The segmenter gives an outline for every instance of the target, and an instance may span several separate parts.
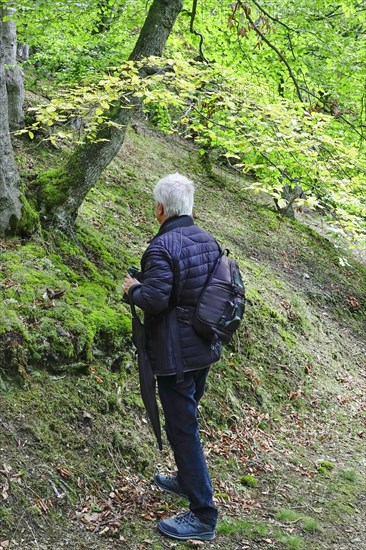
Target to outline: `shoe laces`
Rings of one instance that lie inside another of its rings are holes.
[[[195,515],[191,512],[191,511],[179,514],[175,517],[176,522],[179,524],[197,524],[198,521]]]
[[[177,476],[175,475],[166,475],[165,478],[170,481],[175,481],[177,480]]]

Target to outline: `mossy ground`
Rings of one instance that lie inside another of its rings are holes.
[[[0,447],[1,451],[0,498],[0,541],[13,539],[23,550],[34,547],[35,540],[52,550],[64,548],[170,548],[174,544],[156,534],[153,521],[162,513],[174,510],[177,505],[171,497],[156,500],[150,482],[155,469],[173,467],[169,450],[159,453],[144,417],[131,338],[129,309],[121,302],[120,286],[129,265],[137,265],[148,240],[157,231],[151,190],[158,177],[177,170],[192,177],[197,185],[195,215],[197,223],[210,230],[240,263],[247,286],[247,312],[239,334],[225,351],[222,361],[212,369],[200,411],[202,432],[221,515],[217,538],[209,548],[361,548],[365,543],[363,502],[366,494],[364,451],[366,287],[366,270],[343,251],[348,263],[340,262],[340,249],[299,222],[281,220],[266,206],[258,204],[245,189],[246,181],[234,173],[215,167],[215,179],[207,175],[194,148],[172,137],[166,138],[138,122],[131,129],[122,150],[97,187],[90,192],[80,212],[74,239],[40,231],[27,240],[14,239],[0,242]],[[79,520],[83,513],[99,513],[123,477],[131,498],[118,505],[112,497],[113,513],[120,516],[118,528],[101,533],[94,523],[86,526]],[[19,151],[23,175],[57,164],[56,153],[41,148],[31,150],[23,148]],[[257,480],[257,487],[245,487],[240,480],[251,474]],[[295,514],[293,521],[278,513],[286,509]]]

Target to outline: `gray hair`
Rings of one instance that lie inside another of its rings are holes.
[[[194,201],[194,185],[192,181],[176,172],[175,174],[166,175],[158,181],[154,189],[154,197],[156,202],[162,204],[167,217],[186,215],[191,215]]]

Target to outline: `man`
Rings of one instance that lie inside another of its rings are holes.
[[[200,295],[220,254],[220,248],[212,236],[194,224],[192,217],[194,186],[190,180],[179,174],[171,174],[159,180],[155,187],[156,215],[160,228],[143,255],[141,262],[141,272],[138,280],[128,276],[125,280],[123,287],[130,300],[143,310],[148,352],[153,371],[157,378],[158,390],[164,413],[166,433],[174,454],[177,468],[177,476],[157,474],[154,481],[161,490],[186,498],[189,502],[190,511],[159,522],[158,530],[165,535],[180,540],[210,540],[214,538],[218,512],[213,503],[212,487],[198,432],[197,409],[198,403],[204,392],[205,384],[210,365],[219,359],[222,347],[217,344],[213,346],[194,331],[191,321]]]

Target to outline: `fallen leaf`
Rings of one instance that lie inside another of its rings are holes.
[[[47,288],[46,291],[46,293],[49,299],[57,299],[61,297],[65,294],[66,290],[54,290],[51,288]]]
[[[66,478],[67,478],[71,477],[71,473],[65,468],[61,467],[58,467],[57,470],[61,477]]]
[[[84,515],[85,522],[86,521],[90,523],[95,522],[99,519],[100,514],[96,512],[95,513],[87,514]]]
[[[7,500],[9,495],[8,492],[9,488],[9,484],[8,481],[6,481],[2,489],[1,495],[2,495],[3,500]]]
[[[354,310],[358,310],[360,308],[360,304],[358,300],[354,297],[353,296],[349,296],[348,298],[347,296],[347,301],[350,308]]]

